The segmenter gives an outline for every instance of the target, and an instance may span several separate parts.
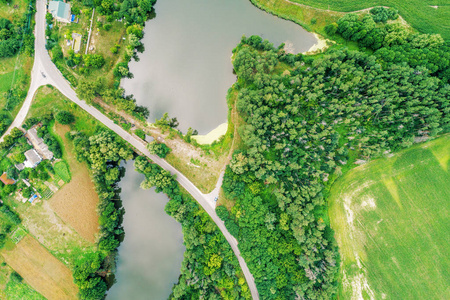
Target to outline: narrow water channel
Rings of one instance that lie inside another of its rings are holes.
[[[155,6],[156,17],[146,23],[144,40],[145,52],[140,55],[140,61],[131,63],[130,68],[135,78],[123,80],[122,85],[128,94],[134,94],[139,105],[144,105],[150,109],[150,122],[160,117],[167,111],[171,117],[177,117],[181,128],[185,133],[188,126],[198,130],[200,134],[205,134],[227,120],[226,92],[236,80],[232,72],[232,65],[230,59],[232,51],[243,35],[250,36],[255,34],[269,40],[277,46],[283,42],[291,42],[296,53],[307,51],[316,41],[315,37],[296,24],[273,16],[255,7],[247,0],[158,0]]]
[[[120,247],[116,275],[116,282],[107,294],[107,300],[128,300],[167,299],[171,292],[173,284],[177,282],[185,249],[182,238],[181,225],[163,211],[168,199],[165,194],[157,193],[153,190],[143,190],[138,186],[145,177],[134,170],[133,162],[129,161],[126,165],[126,174],[120,183],[122,190],[121,197],[126,212],[123,224],[125,232],[125,238]]]

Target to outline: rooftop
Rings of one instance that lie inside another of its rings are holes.
[[[16,184],[14,183],[17,182],[13,179],[9,179],[7,176],[7,173],[5,172],[0,176],[0,180],[6,185]]]
[[[24,153],[26,160],[24,163],[26,167],[34,168],[36,165],[40,163],[42,159],[41,158],[34,148],[29,150]]]
[[[62,2],[63,1],[50,1],[48,7],[48,11],[56,18],[64,19],[65,20],[70,21],[70,16],[71,18],[70,11],[70,4]]]
[[[52,159],[53,157],[53,153],[49,150],[47,145],[44,142],[42,138],[38,137],[36,127],[34,127],[27,131],[26,136],[32,144],[33,146],[40,155],[41,156],[45,159]]]

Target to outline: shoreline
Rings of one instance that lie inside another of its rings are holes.
[[[329,40],[314,32],[312,32],[312,33],[317,40],[317,42],[307,51],[302,53],[305,54],[314,54],[319,53],[323,51],[329,47],[328,43],[333,43],[333,42]]]
[[[190,137],[193,139],[199,144],[202,145],[209,145],[218,140],[223,136],[226,134],[228,127],[228,123],[222,123],[214,129],[205,135],[197,135]]]

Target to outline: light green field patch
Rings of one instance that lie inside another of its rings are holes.
[[[27,233],[23,228],[19,226],[11,235],[11,237],[12,241],[16,244],[20,242],[27,234]]]
[[[446,161],[450,151],[449,137],[443,137],[425,144],[417,145],[390,158],[374,160],[363,167],[357,167],[338,180],[331,189],[330,202],[330,221],[338,243],[341,256],[341,265],[339,299],[449,299],[450,266],[448,230],[450,226],[450,174],[442,168],[442,161]],[[395,198],[401,203],[400,207]]]
[[[450,142],[450,136],[446,136],[442,138],[447,140],[448,141],[444,144],[445,143],[439,144],[433,144],[433,147],[429,147],[427,143],[424,147],[425,148],[430,148],[430,150],[438,161],[444,170],[448,172],[449,168],[450,156],[450,152],[447,146]]]
[[[397,186],[394,181],[394,178],[392,177],[388,177],[390,178],[383,178],[382,181],[384,185],[385,185],[392,197],[397,203],[400,208],[402,208],[402,203],[401,205],[400,198],[398,192]]]

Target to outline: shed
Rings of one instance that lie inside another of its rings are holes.
[[[66,23],[70,23],[71,19],[71,8],[69,3],[67,3],[60,1],[50,1],[48,5],[48,9],[49,13],[51,13],[56,20],[62,22]]]
[[[78,33],[72,33],[73,42],[72,44],[72,48],[76,54],[77,53],[81,50],[82,35]]]

